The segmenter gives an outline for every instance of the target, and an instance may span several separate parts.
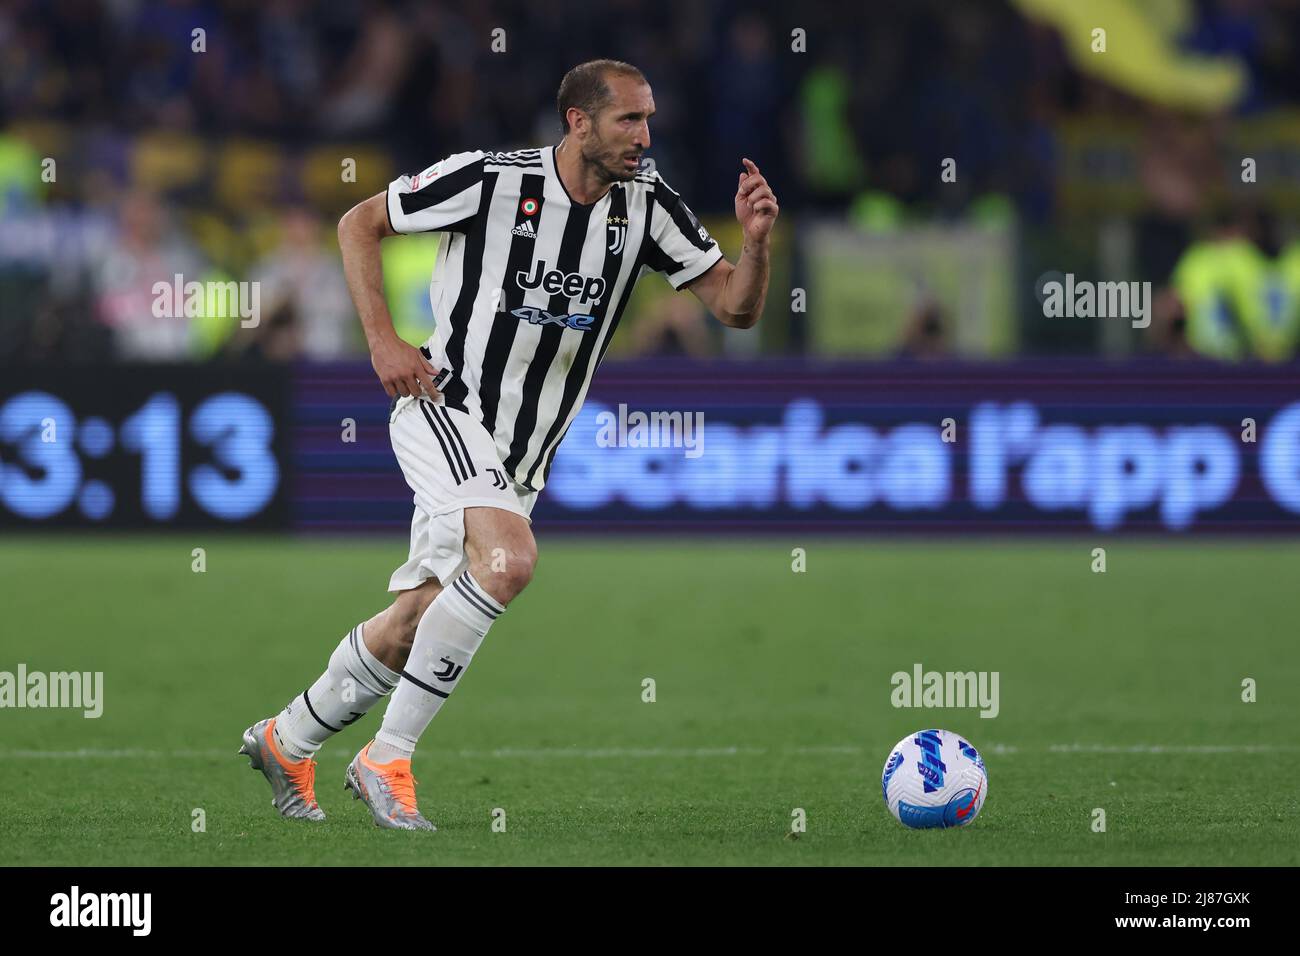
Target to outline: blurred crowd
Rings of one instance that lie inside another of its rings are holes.
[[[452,151],[558,143],[555,92],[566,69],[585,59],[608,55],[637,64],[655,89],[651,156],[704,220],[729,220],[739,157],[756,157],[781,199],[790,284],[808,282],[799,246],[807,222],[831,220],[865,232],[992,219],[1016,227],[1026,267],[1069,269],[1070,237],[1095,234],[1103,210],[1073,208],[1063,192],[1067,124],[1092,118],[1140,123],[1150,133],[1129,176],[1139,197],[1115,214],[1129,225],[1128,276],[1159,285],[1159,324],[1137,348],[1230,358],[1290,356],[1300,321],[1293,219],[1246,210],[1219,186],[1237,160],[1217,155],[1233,122],[1300,104],[1300,2],[1287,0],[1150,0],[1145,13],[1173,19],[1181,54],[1242,65],[1232,101],[1199,110],[1144,98],[1078,57],[1064,39],[1065,1],[833,3],[571,0],[545,4],[488,0],[0,0],[0,361],[53,359],[338,358],[363,351],[337,257],[332,225],[349,205]],[[155,316],[153,283],[174,277],[260,282],[263,322],[248,330],[224,317]],[[626,349],[634,353],[714,354],[723,340],[691,298],[681,297],[632,315]],[[899,322],[895,349],[921,358],[951,353],[955,312],[932,295],[920,295]],[[1030,290],[1016,299],[1022,351],[1101,348],[1099,336],[1064,341],[1045,327]],[[805,348],[808,317],[770,296],[768,351]],[[948,157],[958,157],[955,179],[939,175]]]

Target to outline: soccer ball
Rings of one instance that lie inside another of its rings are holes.
[[[895,818],[909,828],[944,828],[968,825],[978,816],[987,795],[988,783],[984,762],[974,747],[958,735],[942,730],[924,730],[905,738],[894,747],[884,767],[882,778],[882,792],[888,808]]]

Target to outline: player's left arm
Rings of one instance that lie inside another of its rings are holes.
[[[735,203],[736,218],[742,227],[744,240],[740,258],[735,265],[724,258],[685,286],[726,326],[745,329],[753,327],[763,312],[769,279],[769,237],[779,209],[775,195],[756,165],[747,158],[742,161],[748,171],[740,173]]]

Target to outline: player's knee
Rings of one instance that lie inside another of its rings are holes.
[[[499,578],[499,582],[508,594],[502,600],[507,601],[511,600],[525,589],[532,579],[537,559],[537,553],[535,547],[524,545],[507,551],[502,567],[502,572],[493,576]]]
[[[524,518],[501,510],[489,508],[473,508],[465,511],[466,551],[474,577],[494,600],[505,605],[521,592],[531,581],[537,560],[536,542]]]
[[[491,560],[474,570],[475,577],[494,599],[505,605],[526,588],[532,579],[537,560],[536,546],[530,541],[518,543],[508,548],[495,548]]]

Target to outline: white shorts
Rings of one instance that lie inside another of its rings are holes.
[[[395,592],[413,589],[432,576],[445,585],[469,565],[465,550],[464,509],[472,507],[496,507],[528,519],[538,494],[515,483],[502,466],[494,440],[481,423],[467,414],[424,399],[400,398],[390,416],[390,441],[405,478],[415,495],[408,560],[393,573],[387,590]]]

